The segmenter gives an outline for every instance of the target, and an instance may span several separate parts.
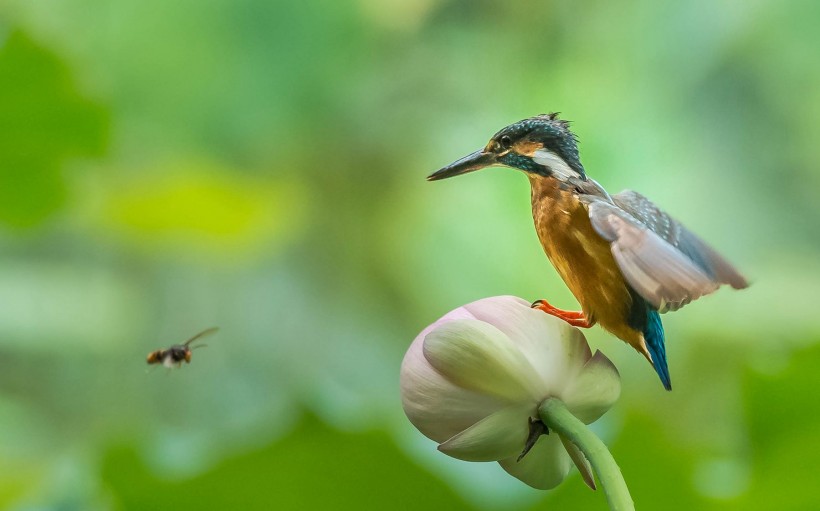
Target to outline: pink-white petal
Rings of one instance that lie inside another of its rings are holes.
[[[423,344],[424,356],[436,370],[453,383],[458,386],[481,393],[498,397],[513,402],[536,401],[541,399],[543,391],[538,378],[529,362],[507,336],[494,326],[478,320],[462,319],[447,322],[438,326],[427,335]]]
[[[620,394],[621,386],[619,373],[612,362],[600,351],[596,351],[576,377],[571,379],[560,396],[572,414],[588,425],[593,422],[614,405]]]
[[[439,450],[452,457],[466,461],[496,461],[519,454],[523,450],[528,433],[529,424],[528,419],[535,411],[534,406],[513,405],[496,412],[439,445]]]
[[[557,434],[551,434],[540,437],[533,448],[519,462],[516,455],[498,462],[503,469],[513,476],[530,486],[537,489],[551,489],[561,483],[570,470],[572,463]]]
[[[531,308],[529,303],[519,298],[500,296],[477,301],[462,307],[479,319],[492,324],[507,335],[525,356],[540,378],[546,394],[541,397],[555,396],[560,393],[568,380],[574,376],[591,356],[591,351],[582,333],[562,320],[536,309]]]
[[[443,442],[508,404],[498,398],[458,387],[438,373],[429,363],[423,354],[423,339],[420,335],[410,347],[403,360],[400,373],[400,387],[403,408],[410,422],[426,436],[437,442]]]

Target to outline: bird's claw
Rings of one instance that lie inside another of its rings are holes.
[[[537,300],[532,303],[531,308],[537,309],[563,320],[569,324],[581,328],[590,328],[594,323],[587,319],[582,311],[566,311],[555,307],[545,300]]]

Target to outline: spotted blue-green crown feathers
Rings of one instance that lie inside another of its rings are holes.
[[[540,142],[548,149],[560,157],[574,170],[585,177],[585,172],[580,160],[578,148],[578,138],[570,129],[570,121],[558,118],[559,112],[543,114],[519,121],[504,128],[494,135],[492,140],[498,140],[505,135],[515,141],[525,139]]]

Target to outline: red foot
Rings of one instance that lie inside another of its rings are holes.
[[[567,311],[554,307],[545,300],[537,300],[532,305],[532,307],[559,318],[571,325],[582,328],[589,328],[593,326],[581,311]]]

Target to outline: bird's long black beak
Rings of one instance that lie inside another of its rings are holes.
[[[492,165],[496,163],[496,155],[491,152],[486,152],[480,150],[466,156],[447,166],[435,172],[427,177],[428,182],[448,178],[475,171]]]

